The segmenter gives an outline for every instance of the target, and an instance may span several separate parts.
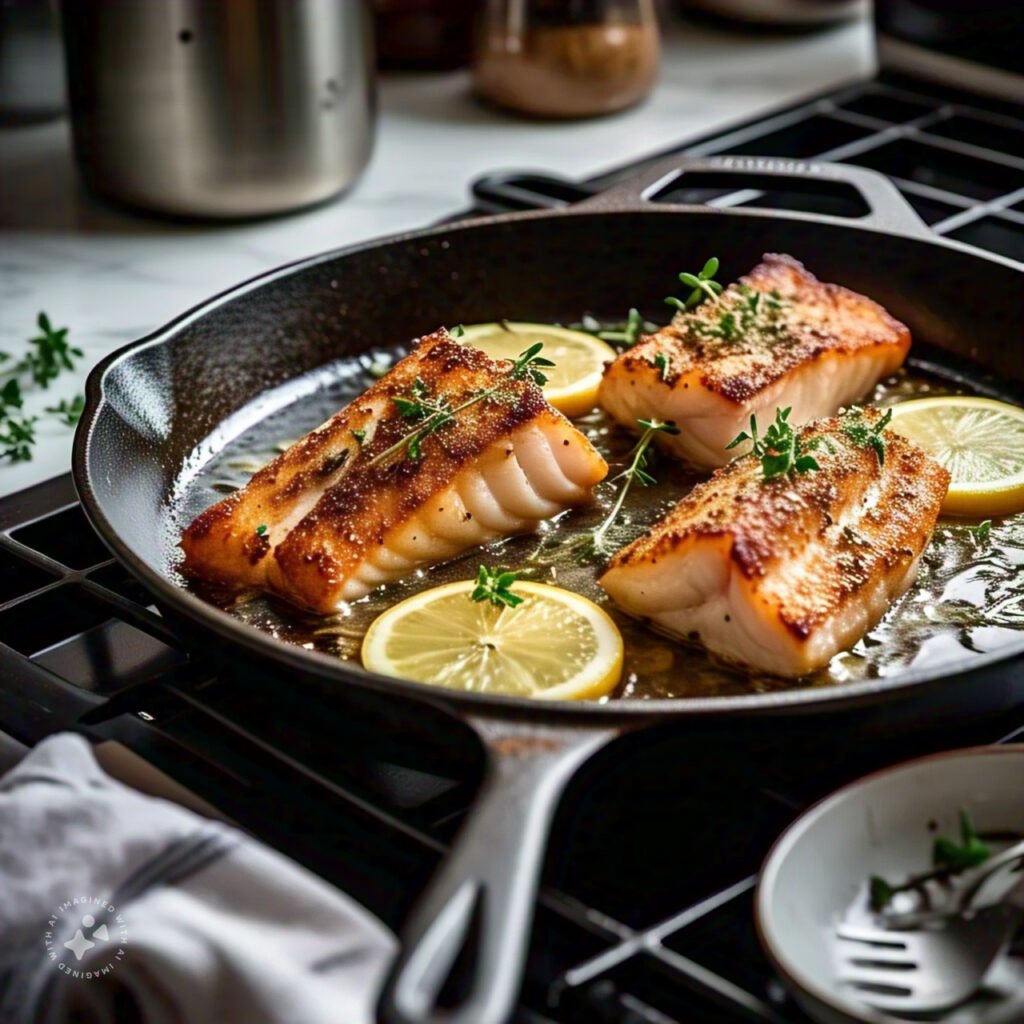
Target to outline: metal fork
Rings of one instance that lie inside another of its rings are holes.
[[[999,902],[964,915],[947,917],[941,927],[909,931],[870,926],[840,924],[835,933],[841,941],[839,982],[851,986],[862,1001],[881,1010],[914,1014],[946,1010],[964,1001],[978,990],[990,967],[1010,943],[1024,915],[1024,881],[1020,881]]]

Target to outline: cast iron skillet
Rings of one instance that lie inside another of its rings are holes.
[[[932,236],[890,182],[875,173],[851,167],[752,158],[661,162],[639,178],[570,209],[500,216],[401,236],[300,261],[225,293],[103,361],[88,378],[87,405],[75,442],[74,474],[84,508],[99,534],[177,621],[295,672],[439,705],[474,726],[489,751],[490,772],[453,852],[406,926],[403,947],[381,999],[381,1016],[390,1023],[494,1024],[506,1018],[517,995],[548,824],[563,787],[580,764],[622,730],[660,719],[841,712],[885,702],[884,716],[905,724],[909,716],[969,714],[1017,700],[1024,639],[957,665],[948,675],[933,667],[834,688],[687,700],[560,705],[443,691],[371,674],[339,660],[278,642],[181,589],[165,573],[172,495],[222,444],[278,407],[281,391],[257,403],[257,395],[339,357],[433,331],[438,325],[499,319],[559,320],[586,310],[614,317],[660,288],[678,269],[699,266],[709,254],[720,256],[726,280],[750,269],[767,250],[792,253],[820,275],[872,296],[910,326],[915,337],[943,350],[952,365],[973,360],[975,382],[994,394],[1020,398],[1024,373],[1020,353],[1024,273],[1010,261]],[[647,202],[682,174],[742,175],[754,188],[786,176],[830,182],[861,193],[871,212],[857,221],[795,213],[668,206]],[[443,983],[471,931],[476,933],[472,974],[455,1006],[437,1003]]]

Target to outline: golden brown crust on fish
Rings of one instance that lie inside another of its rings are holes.
[[[387,566],[429,564],[492,537],[529,528],[541,517],[495,515],[490,528],[460,530],[445,519],[445,493],[499,455],[505,460],[516,452],[516,439],[537,445],[536,437],[556,437],[563,444],[580,456],[578,482],[560,477],[547,480],[548,495],[532,495],[536,505],[514,492],[510,497],[527,509],[550,508],[549,514],[583,500],[608,469],[587,440],[548,404],[528,374],[513,375],[511,362],[495,362],[478,350],[456,343],[443,330],[421,340],[413,352],[359,398],[257,473],[243,490],[202,513],[183,534],[184,573],[240,588],[272,589],[296,602],[321,611],[333,611],[341,600],[359,596],[351,579],[394,540],[394,533],[413,523],[413,533],[400,539],[408,557],[388,559]],[[403,444],[428,417],[404,416],[396,399],[409,398],[418,390],[424,402],[445,402],[455,413],[437,429],[421,437],[417,458]],[[415,531],[417,516],[429,513],[444,536],[420,537]],[[473,513],[463,510],[459,521],[470,522]],[[422,545],[424,558],[415,558],[417,545]],[[452,495],[449,512],[461,500]],[[382,568],[373,577],[390,578]],[[426,506],[437,499],[438,509]]]
[[[718,304],[706,302],[689,312],[679,312],[666,327],[619,357],[624,368],[652,367],[655,353],[665,354],[669,362],[662,376],[668,387],[697,385],[737,405],[745,403],[798,366],[829,354],[844,355],[875,346],[897,347],[904,358],[911,341],[909,329],[869,298],[838,285],[821,282],[792,256],[768,253],[750,273],[726,289]],[[744,288],[760,294],[760,303],[782,302],[774,317],[767,311],[761,318],[765,325],[742,332],[737,324],[737,336],[730,340],[701,332],[719,329],[722,309],[739,309],[746,300]]]
[[[653,529],[616,554],[602,580],[617,599],[627,586],[643,586],[636,572],[693,553],[703,545],[729,567],[723,575],[731,603],[741,599],[763,625],[763,634],[790,650],[779,659],[798,666],[797,674],[817,666],[800,653],[800,645],[841,616],[845,609],[871,590],[864,612],[864,631],[878,619],[866,606],[879,607],[877,596],[895,594],[930,540],[949,481],[949,473],[904,437],[886,431],[884,464],[872,448],[858,446],[844,431],[841,419],[827,419],[806,427],[799,433],[805,444],[824,439],[812,450],[821,469],[765,479],[760,461],[750,454],[715,472],[708,481],[698,485]],[[777,665],[757,665],[756,654],[734,659],[781,672]],[[879,412],[869,409],[863,414],[866,424],[877,424]],[[672,609],[672,597],[665,596],[665,609]]]
[[[635,430],[635,420],[642,416],[674,421],[680,428],[679,436],[658,435],[657,444],[698,467],[712,468],[728,461],[725,445],[742,429],[749,414],[791,407],[795,425],[833,413],[868,392],[872,385],[904,363],[911,341],[909,330],[873,300],[835,284],[822,283],[792,256],[768,254],[747,276],[727,288],[716,304],[708,299],[694,310],[678,313],[670,324],[627,351],[606,368],[599,394],[601,405],[621,423]]]

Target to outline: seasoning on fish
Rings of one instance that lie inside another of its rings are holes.
[[[696,640],[723,659],[761,672],[790,677],[806,675],[826,665],[835,654],[854,645],[913,582],[920,557],[932,535],[949,480],[948,472],[908,440],[886,429],[878,410],[856,410],[842,417],[817,421],[795,432],[798,451],[811,452],[816,465],[772,475],[773,467],[753,452],[741,457],[694,488],[659,524],[615,555],[599,583],[622,609],[675,636]]]
[[[681,433],[657,437],[659,447],[698,468],[715,468],[729,462],[728,443],[746,426],[752,413],[771,418],[776,408],[792,408],[791,421],[795,426],[829,415],[866,394],[877,382],[901,367],[911,344],[909,329],[871,299],[834,284],[821,283],[791,256],[768,254],[747,276],[692,310],[678,312],[670,324],[627,351],[606,369],[599,392],[599,403],[619,422],[631,428],[639,417],[673,421]]]
[[[412,352],[364,394],[254,475],[245,488],[203,512],[183,533],[183,573],[238,590],[270,591],[316,612],[329,613],[380,585],[499,537],[532,531],[541,521],[590,500],[592,488],[606,476],[607,464],[584,436],[543,399],[532,357],[494,362],[482,352],[455,342],[442,330],[421,340]]]

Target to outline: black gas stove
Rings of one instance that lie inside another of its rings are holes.
[[[28,745],[62,728],[128,747],[269,843],[349,892],[396,930],[451,839],[480,781],[483,754],[462,729],[405,709],[253,664],[231,665],[183,648],[176,631],[91,532],[67,476],[0,500],[0,728]],[[928,751],[1024,736],[1024,709],[1009,709],[991,719],[895,739],[868,717],[843,736],[821,734],[810,724],[780,737],[744,735],[723,726],[657,729],[611,744],[571,783],[555,826],[517,1021],[544,1022],[805,1021],[763,960],[754,934],[751,903],[757,870],[773,838],[811,801],[872,768]],[[1012,106],[885,73],[870,83],[819,96],[762,120],[680,146],[674,152],[694,155],[745,154],[845,160],[889,173],[933,230],[1024,261],[1024,122]],[[528,174],[491,177],[477,186],[475,213],[569,203],[624,178],[635,166],[579,184]],[[756,204],[856,215],[848,197],[790,191],[773,194],[708,188],[676,198],[722,206]]]

